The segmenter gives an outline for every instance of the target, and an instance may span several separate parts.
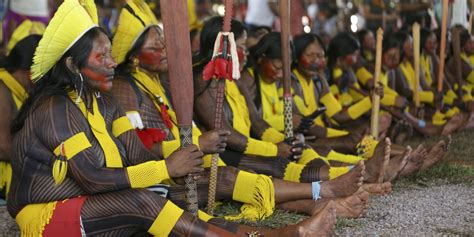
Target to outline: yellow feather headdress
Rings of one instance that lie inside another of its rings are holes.
[[[117,29],[112,42],[112,56],[118,65],[119,64],[125,61],[126,55],[141,35],[150,27],[158,25],[158,21],[149,6],[142,0],[129,0],[126,5],[122,9],[119,18]]]
[[[10,41],[8,42],[7,49],[7,55],[9,55],[11,51],[16,45],[19,42],[27,37],[31,35],[42,35],[45,29],[45,25],[41,22],[31,21],[27,19],[22,22],[15,30],[12,35]]]
[[[91,29],[98,26],[98,19],[97,10],[93,0],[65,0],[60,6],[46,28],[42,38],[36,50],[31,69],[33,82],[37,81],[48,72],[71,47],[87,32]]]

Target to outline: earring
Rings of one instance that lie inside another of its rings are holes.
[[[77,96],[75,102],[75,104],[79,104],[81,102],[81,98],[83,89],[83,77],[81,73],[80,72],[78,73],[80,80],[80,88],[78,92],[77,90],[77,86],[76,88],[76,92]]]
[[[140,72],[139,67],[139,63],[140,63],[138,58],[133,58],[132,62],[133,70],[132,68],[133,73],[138,73]]]

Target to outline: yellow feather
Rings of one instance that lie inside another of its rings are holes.
[[[55,160],[52,171],[54,180],[55,180],[55,184],[57,185],[61,184],[64,180],[66,176],[67,172],[67,162],[66,160],[62,160],[59,158]]]

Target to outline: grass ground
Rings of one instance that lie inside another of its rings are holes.
[[[440,179],[450,183],[467,183],[474,184],[474,130],[467,130],[456,133],[452,137],[452,143],[447,154],[443,160],[430,169],[409,176],[395,182],[393,188],[394,192],[412,183],[420,185],[428,184],[431,181]],[[276,210],[272,216],[264,220],[255,222],[241,221],[241,223],[256,226],[262,226],[271,228],[275,228],[299,222],[307,216],[305,216],[281,210]],[[239,205],[234,202],[226,202],[219,207],[216,211],[217,215],[221,216],[238,213]],[[446,139],[446,137],[435,137],[423,138],[419,137],[409,141],[408,144],[415,148],[419,143],[429,144],[433,144],[441,139]],[[343,228],[349,226],[358,225],[353,221],[339,218],[335,228]]]

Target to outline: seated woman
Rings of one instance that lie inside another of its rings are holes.
[[[156,18],[142,9],[149,9],[143,1],[128,2],[122,10],[116,33],[113,40],[112,55],[115,61],[119,63],[112,90],[114,96],[125,111],[132,124],[136,125],[135,129],[145,146],[158,156],[168,158],[178,149],[180,143],[176,117],[160,79],[168,75],[168,68],[167,55],[164,49],[165,44],[162,31],[157,24]],[[267,184],[272,180],[268,177],[237,170],[233,167],[225,167],[221,166],[218,171],[217,200],[232,199],[246,203],[245,210],[252,206],[271,206],[271,199],[288,209],[293,210],[291,201],[312,198],[305,195],[296,195],[303,188],[310,188],[312,184],[296,184],[274,179],[272,185]],[[204,167],[209,167],[211,154],[222,152],[225,150],[228,132],[224,130],[206,132],[202,135],[198,128],[194,126],[193,137],[199,138],[194,142],[204,154]],[[209,186],[209,170],[206,169],[198,180],[198,199],[202,208],[207,202]],[[171,185],[168,197],[180,207],[185,207],[184,186],[180,185]],[[315,207],[322,205],[318,202],[308,201],[305,206],[297,205],[299,210],[306,209],[306,213],[314,214]],[[239,216],[249,219],[256,219],[248,211]],[[249,193],[248,198],[238,198],[244,193]],[[337,215],[345,215],[341,208]],[[270,215],[260,209],[261,214]],[[321,184],[326,190],[327,184]],[[250,188],[249,183],[255,184]],[[135,14],[131,14],[131,8]]]
[[[10,163],[12,144],[12,138],[10,129],[13,120],[27,97],[27,92],[31,89],[30,68],[32,63],[34,51],[41,37],[44,27],[41,23],[25,20],[13,33],[12,37],[8,44],[7,55],[5,64],[0,70],[0,109],[2,112],[2,116],[0,116],[0,198],[7,198],[12,176],[12,171]]]
[[[8,211],[16,219],[23,236],[63,236],[100,235],[123,236],[150,234],[157,236],[247,236],[247,232],[254,232],[256,228],[220,222],[227,230],[205,222],[184,211],[168,200],[144,188],[175,178],[202,171],[202,154],[195,145],[174,153],[166,160],[161,160],[145,149],[122,110],[107,93],[111,90],[115,64],[110,54],[111,44],[104,31],[97,27],[97,16],[93,2],[80,2],[73,0],[66,0],[59,8],[48,27],[36,51],[32,69],[33,91],[20,111],[14,125],[14,150],[12,160],[14,178],[9,196]],[[327,235],[335,224],[335,209],[330,202],[319,214],[298,224],[278,230],[259,230],[269,236],[300,236]]]

